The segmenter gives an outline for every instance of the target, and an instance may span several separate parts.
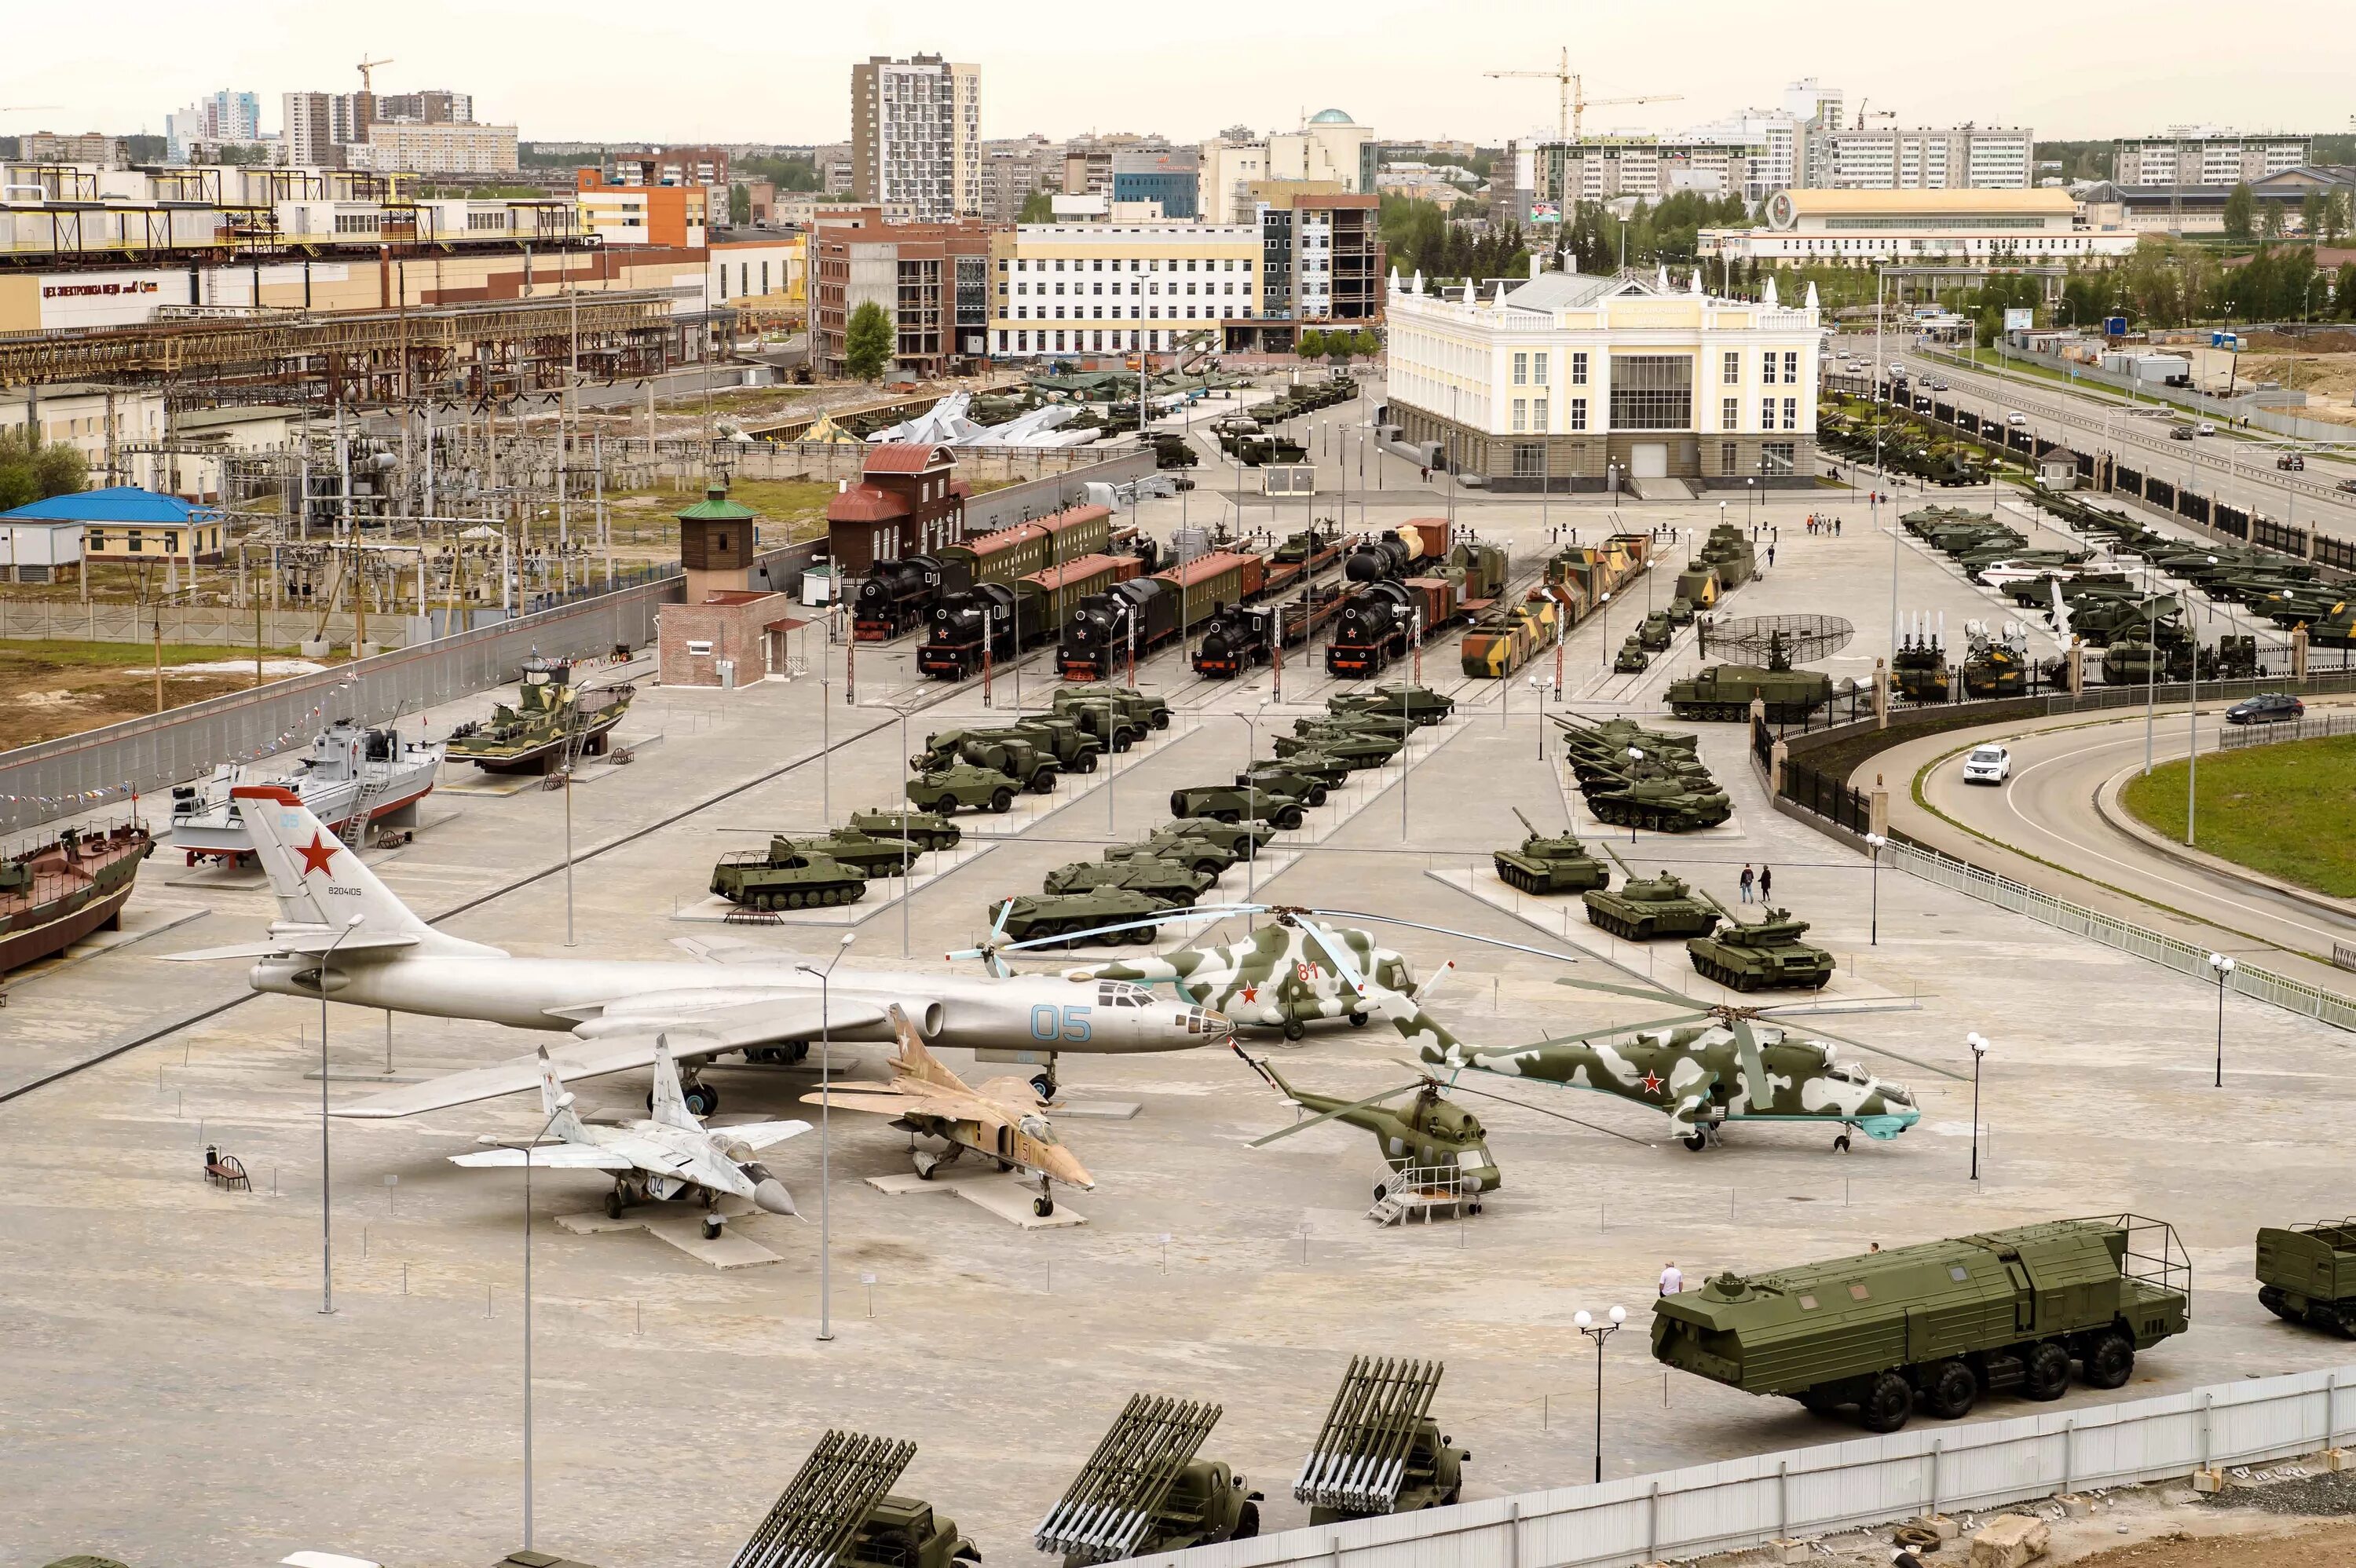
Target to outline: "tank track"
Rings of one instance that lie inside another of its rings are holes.
[[[816,887],[789,888],[771,892],[753,891],[729,901],[742,907],[768,912],[842,905],[858,902],[863,899],[866,890],[865,881],[854,883]]]
[[[1621,939],[1633,942],[1650,941],[1656,934],[1648,924],[1629,921],[1616,912],[1601,909],[1591,902],[1585,905],[1590,923]]]

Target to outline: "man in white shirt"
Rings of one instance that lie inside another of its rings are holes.
[[[1682,1288],[1682,1273],[1672,1260],[1664,1268],[1659,1278],[1659,1295],[1663,1296],[1679,1293]]]

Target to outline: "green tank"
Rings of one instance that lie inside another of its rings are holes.
[[[1751,1393],[1794,1398],[1819,1415],[1850,1405],[1870,1432],[1895,1432],[1918,1407],[1941,1419],[1962,1418],[1985,1393],[2017,1390],[2029,1400],[2051,1401],[2067,1391],[2074,1363],[2081,1381],[2104,1391],[2126,1385],[2139,1352],[2188,1328],[2190,1267],[2172,1229],[2159,1221],[2124,1215],[2048,1221],[1851,1256],[1750,1276],[1729,1272],[1655,1302],[1652,1349],[1662,1363]]]
[[[1287,760],[1281,762],[1258,763],[1236,777],[1238,785],[1257,786],[1274,793],[1295,796],[1313,809],[1325,804],[1330,786],[1326,781],[1311,772],[1291,770]]]
[[[774,837],[767,851],[741,851],[723,857],[714,869],[710,885],[711,892],[742,907],[767,911],[846,904],[861,901],[867,886],[862,871],[826,854],[803,849],[792,838]]]
[[[1405,718],[1397,710],[1360,709],[1352,711],[1296,719],[1293,732],[1298,735],[1341,732],[1379,734],[1405,742],[1423,722],[1409,716]]]
[[[1826,984],[1835,967],[1832,954],[1799,940],[1810,925],[1783,909],[1768,908],[1762,921],[1747,924],[1728,912],[1726,923],[1711,934],[1695,937],[1686,944],[1693,967],[1705,977],[1740,992],[1783,988],[1820,989]]]
[[[1279,768],[1318,781],[1330,789],[1346,781],[1350,773],[1357,770],[1350,762],[1333,756],[1321,750],[1302,749],[1294,751],[1280,761],[1255,760],[1251,768]]]
[[[918,810],[870,808],[853,813],[848,826],[873,837],[900,837],[928,851],[953,848],[961,839],[961,829],[952,819],[940,814]]]
[[[826,835],[798,837],[781,835],[772,838],[770,854],[797,852],[827,856],[857,870],[863,877],[899,876],[905,864],[918,859],[924,851],[910,840],[893,836],[876,837],[854,827],[837,827]]]
[[[1665,651],[1674,639],[1675,626],[1665,611],[1656,611],[1647,616],[1636,634],[1646,651]]]
[[[2256,1270],[2261,1305],[2282,1319],[2327,1330],[2346,1338],[2356,1338],[2356,1219],[2281,1228],[2260,1228],[2256,1241]]]
[[[1171,809],[1173,817],[1207,816],[1227,823],[1253,819],[1268,821],[1282,831],[1300,827],[1305,813],[1301,798],[1246,785],[1184,786],[1172,792]]]
[[[1763,699],[1769,721],[1800,720],[1833,699],[1831,677],[1818,671],[1728,664],[1709,666],[1696,676],[1675,681],[1667,688],[1666,699],[1672,714],[1688,720],[1740,720],[1748,717],[1753,699]]]
[[[905,789],[911,803],[925,811],[947,814],[960,808],[986,809],[1000,815],[1009,810],[1020,785],[1017,780],[994,770],[961,763],[948,767],[924,773],[909,780]]]
[[[1582,896],[1590,923],[1621,939],[1636,942],[1707,933],[1715,929],[1722,915],[1718,906],[1705,897],[1697,897],[1687,883],[1665,869],[1652,879],[1638,878],[1616,850],[1607,844],[1604,848],[1624,873],[1620,889],[1590,891]]]
[[[1340,762],[1355,769],[1378,767],[1389,762],[1404,746],[1398,738],[1375,732],[1338,730],[1315,731],[1309,735],[1276,736],[1272,748],[1280,762],[1297,754],[1312,753]]]
[[[1417,727],[1440,722],[1451,716],[1455,699],[1417,684],[1387,683],[1372,688],[1328,697],[1328,713],[1338,715],[1374,711],[1396,716],[1403,710]]]
[[[957,729],[927,735],[925,750],[908,758],[911,769],[929,773],[962,763],[1003,773],[1032,793],[1052,793],[1060,769],[1055,757],[1028,737],[1007,730]]]
[[[1616,656],[1613,667],[1616,673],[1640,673],[1649,668],[1650,657],[1640,634],[1631,634],[1624,641]]]
[[[1662,832],[1688,832],[1720,825],[1731,816],[1730,797],[1705,776],[1697,784],[1669,766],[1648,760],[1633,764],[1627,774],[1616,781],[1600,775],[1590,786],[1582,786],[1588,808],[1601,822]]]
[[[1015,896],[1002,927],[1005,939],[1017,942],[1061,936],[1101,925],[1134,920],[1181,906],[1173,901],[1122,887],[1098,887],[1081,892]],[[1105,942],[1150,945],[1155,939],[1159,927],[1146,924],[1107,935]],[[996,923],[1004,901],[995,901],[987,907],[986,920]]]
[[[1586,751],[1623,757],[1632,745],[1650,754],[1678,752],[1690,756],[1697,753],[1698,741],[1694,734],[1651,730],[1624,716],[1599,721],[1583,714],[1552,715],[1549,719],[1564,732],[1566,752],[1575,755]]]
[[[1105,887],[1126,888],[1183,905],[1191,903],[1216,880],[1216,873],[1205,874],[1178,858],[1140,855],[1118,860],[1068,863],[1045,875],[1042,891],[1050,893],[1076,893]]]
[[[1494,861],[1499,879],[1518,891],[1533,894],[1583,892],[1608,887],[1611,874],[1602,862],[1590,855],[1574,834],[1543,836],[1518,807],[1513,811],[1524,825],[1527,836],[1517,849],[1494,851]]]

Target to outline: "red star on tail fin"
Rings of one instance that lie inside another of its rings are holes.
[[[338,842],[326,839],[321,832],[315,830],[313,840],[308,846],[294,846],[294,852],[302,859],[304,868],[303,874],[306,877],[314,871],[329,872],[333,857],[342,846]]]

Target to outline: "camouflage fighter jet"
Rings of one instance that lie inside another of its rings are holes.
[[[914,1168],[926,1180],[969,1150],[997,1161],[1001,1170],[1022,1169],[1036,1179],[1040,1190],[1032,1206],[1043,1219],[1055,1211],[1049,1181],[1092,1190],[1094,1179],[1076,1157],[1058,1141],[1030,1083],[1013,1076],[992,1080],[975,1089],[968,1085],[926,1050],[903,1009],[894,1002],[885,1009],[900,1046],[889,1063],[894,1075],[887,1085],[825,1088],[802,1096],[805,1103],[873,1112],[894,1117],[894,1126],[946,1142],[945,1153],[912,1149]]]
[[[1810,1122],[1837,1126],[1834,1149],[1846,1152],[1856,1130],[1876,1140],[1892,1139],[1920,1120],[1921,1108],[1903,1085],[1883,1080],[1859,1064],[1836,1061],[1833,1040],[1953,1079],[1962,1074],[1824,1030],[1826,1040],[1805,1039],[1772,1021],[1823,1011],[1868,1011],[1870,1008],[1695,1006],[1689,998],[1655,988],[1566,979],[1558,983],[1670,1003],[1685,1009],[1672,1016],[1551,1037],[1521,1048],[1484,1049],[1466,1045],[1408,997],[1378,994],[1370,999],[1427,1064],[1533,1080],[1601,1093],[1661,1111],[1691,1151],[1702,1151],[1730,1121]]]

